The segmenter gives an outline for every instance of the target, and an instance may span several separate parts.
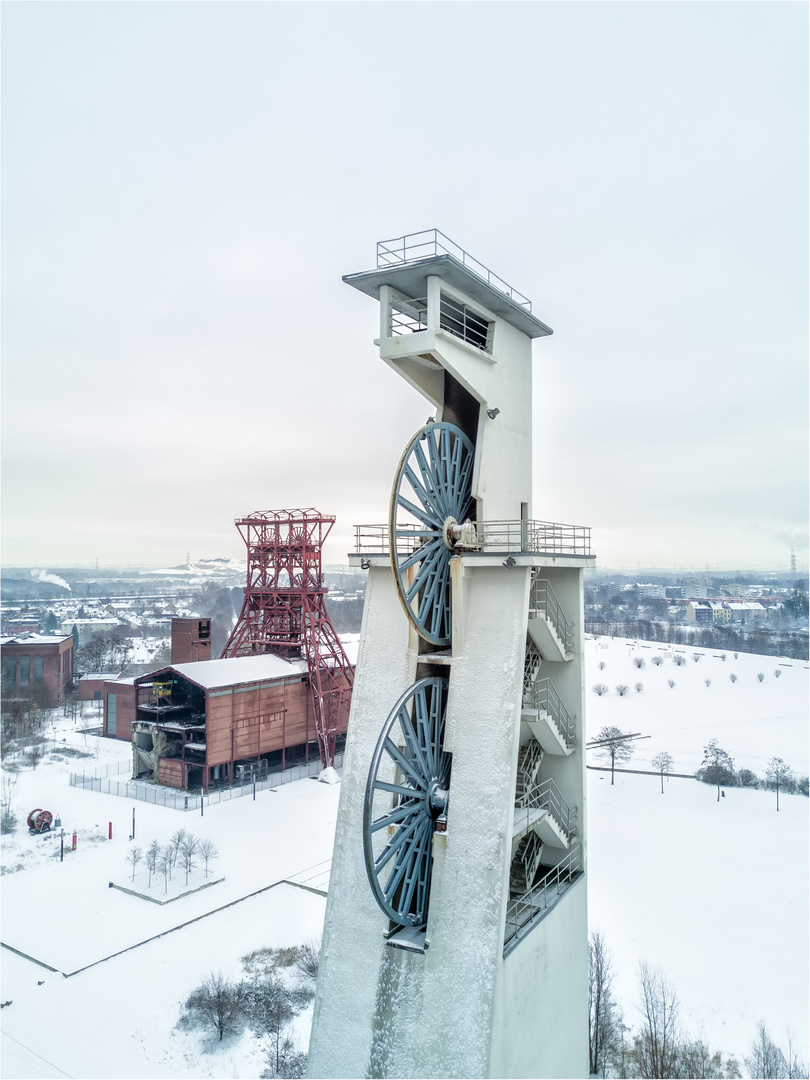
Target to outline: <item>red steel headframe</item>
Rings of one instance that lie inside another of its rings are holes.
[[[322,546],[336,519],[310,508],[278,511],[258,511],[234,522],[247,546],[247,582],[241,613],[221,655],[227,657],[273,652],[287,659],[306,658],[321,760],[324,768],[333,766],[338,731],[346,727],[353,683],[353,670],[327,613],[322,572]]]

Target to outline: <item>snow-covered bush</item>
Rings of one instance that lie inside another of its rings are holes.
[[[629,691],[629,687],[624,684],[618,684],[615,689],[618,696],[622,697],[626,695]]]
[[[765,677],[764,673],[760,672],[758,673],[757,674],[757,679],[759,682],[763,682]]]
[[[652,657],[651,661],[655,666],[659,666],[663,664],[663,657],[659,656]]]
[[[640,681],[634,685],[635,692],[639,693],[643,691],[643,685]]]
[[[602,696],[608,692],[608,688],[606,684],[602,683],[597,683],[592,687],[592,691],[598,696]]]
[[[642,657],[635,657],[633,660],[633,665],[637,668],[642,670],[645,666],[645,659]]]

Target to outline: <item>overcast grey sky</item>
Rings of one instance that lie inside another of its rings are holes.
[[[376,241],[435,226],[524,293],[556,334],[535,344],[535,518],[591,525],[600,564],[788,570],[791,547],[807,566],[808,110],[808,5],[802,2],[523,3],[86,3],[14,2],[2,8],[3,563],[20,565],[161,564],[244,551],[232,521],[250,510],[313,506],[338,517],[328,561],[344,562],[355,523],[385,521],[394,471],[406,441],[428,415],[427,403],[379,360],[376,347],[378,304],[341,283],[341,275],[374,267]]]

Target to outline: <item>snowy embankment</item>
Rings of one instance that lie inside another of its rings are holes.
[[[127,757],[127,746],[78,733],[69,721],[59,720],[51,736],[57,753],[21,776],[13,801],[23,823],[15,835],[3,838],[3,869],[24,868],[4,876],[2,942],[39,960],[39,965],[4,948],[2,974],[2,1076],[106,1078],[258,1076],[264,1067],[263,1044],[251,1035],[218,1044],[175,1028],[181,1002],[213,969],[240,978],[240,957],[255,948],[299,944],[320,934],[326,900],[312,889],[326,888],[340,786],[302,780],[278,790],[206,808],[204,817],[136,803],[136,843],[145,850],[154,838],[164,844],[179,827],[213,840],[220,852],[209,876],[225,881],[161,906],[109,887],[109,882],[128,885],[133,803],[124,799],[69,788],[66,773]],[[618,972],[617,993],[629,1023],[634,1023],[636,967],[640,958],[665,970],[681,994],[685,1026],[741,1059],[746,1053],[761,1018],[779,1042],[789,1026],[802,1056],[807,1058],[808,799],[783,795],[778,816],[772,793],[730,788],[719,804],[714,789],[690,780],[670,779],[662,796],[657,777],[618,774],[613,788],[608,773],[588,771],[590,926],[603,932]],[[637,743],[629,767],[645,769],[655,752],[669,750],[679,773],[698,768],[706,741],[716,737],[740,765],[762,773],[769,757],[781,756],[803,776],[808,772],[807,669],[796,661],[775,678],[778,659],[740,654],[724,661],[703,650],[684,650],[688,663],[678,668],[668,647],[658,668],[649,659],[659,647],[602,641],[588,643],[588,737],[607,724],[653,736]],[[29,837],[23,817],[36,806],[59,813],[68,838],[77,830],[77,850],[59,863],[59,839]],[[164,885],[139,864],[132,888],[162,897]],[[311,1009],[296,1020],[295,1035],[305,1049]],[[66,758],[60,748],[93,755],[85,760]],[[599,698],[589,688],[599,680],[610,688]],[[614,687],[628,683],[631,694],[619,698]],[[631,664],[636,655],[646,658],[643,670]]]

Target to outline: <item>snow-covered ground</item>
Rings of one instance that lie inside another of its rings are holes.
[[[77,830],[77,849],[59,862],[59,836],[32,838],[24,827],[3,840],[2,1002],[2,1077],[256,1077],[264,1069],[262,1043],[251,1035],[206,1047],[202,1035],[175,1029],[181,1001],[213,970],[238,978],[241,956],[256,948],[303,943],[321,932],[339,788],[304,779],[274,791],[209,807],[202,816],[136,803],[136,844],[163,843],[180,827],[214,841],[220,854],[208,875],[219,883],[160,905],[109,887],[109,881],[163,898],[163,882],[148,879],[143,863],[130,884],[132,802],[68,787],[67,771],[101,767],[127,756],[126,746],[80,733],[70,721],[59,719],[51,736],[56,753],[21,776],[13,801],[22,819],[35,806],[58,813],[68,840]],[[780,1043],[789,1027],[802,1057],[808,1058],[808,799],[782,795],[777,815],[773,793],[730,788],[718,804],[715,788],[672,777],[662,795],[657,777],[621,773],[611,788],[609,773],[588,771],[589,897],[591,927],[604,933],[618,973],[617,991],[629,1022],[634,1023],[637,963],[642,959],[664,969],[681,994],[684,1024],[712,1045],[743,1059],[760,1018]],[[677,773],[698,768],[706,741],[715,737],[740,765],[762,773],[769,757],[782,756],[800,775],[808,774],[808,665],[762,657],[683,650],[688,663],[678,668],[668,647],[603,640],[588,642],[588,737],[607,724],[653,736],[637,743],[629,767],[644,769],[659,749],[671,752]],[[305,1049],[310,1013],[296,1021],[296,1037]],[[589,688],[604,681],[610,692],[599,698]],[[629,696],[615,694],[617,684],[630,685]],[[84,759],[67,757],[60,749],[91,755]],[[633,667],[633,656],[644,656],[644,669]],[[659,668],[650,663],[656,653],[666,658]],[[199,869],[189,884],[206,881]]]

